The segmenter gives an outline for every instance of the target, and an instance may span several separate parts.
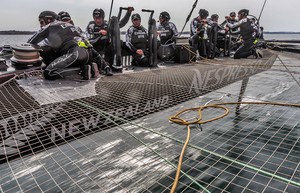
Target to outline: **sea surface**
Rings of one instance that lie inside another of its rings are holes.
[[[0,46],[7,45],[22,44],[27,42],[27,40],[33,35],[0,35]]]

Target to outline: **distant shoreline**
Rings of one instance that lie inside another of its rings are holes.
[[[0,35],[31,35],[37,32],[33,31],[24,31],[10,30],[6,30],[4,31],[0,31]]]
[[[264,32],[264,34],[300,34],[300,32],[279,32],[281,31],[277,32],[266,32],[268,31]]]
[[[33,31],[26,31],[10,30],[3,30],[5,31],[0,31],[0,35],[31,35],[37,32]],[[300,32],[284,32],[286,31],[271,32],[265,31],[264,34],[300,34]],[[184,34],[188,34],[191,32],[187,31],[185,32],[182,33]],[[122,31],[121,34],[125,34],[126,33]]]

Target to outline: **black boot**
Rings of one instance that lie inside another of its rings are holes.
[[[112,76],[113,74],[111,68],[108,66],[106,66],[104,70],[104,74],[107,76]]]
[[[81,74],[83,78],[83,80],[90,80],[91,78],[91,66],[89,65],[84,65],[82,68],[82,73]]]

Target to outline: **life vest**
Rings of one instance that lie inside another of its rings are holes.
[[[131,43],[135,48],[142,49],[146,49],[148,46],[148,37],[147,32],[145,28],[141,26],[137,27],[131,27]]]
[[[252,24],[250,20],[250,19],[247,18],[247,21],[241,23],[240,27],[239,25],[240,29],[240,33],[244,41],[246,41],[252,39],[253,39],[253,35],[254,29]]]
[[[157,28],[158,32],[159,30],[160,32],[159,36],[162,44],[164,44],[169,40],[175,35],[173,31],[174,25],[174,23],[172,26],[172,23],[168,22],[164,24],[159,24]],[[171,43],[170,41],[169,43]]]
[[[100,43],[100,44],[105,42],[105,41],[109,42],[108,25],[106,21],[101,25],[97,25],[94,21],[90,21],[87,27],[88,38],[90,39],[94,39],[98,38],[101,34],[100,33],[99,34],[100,30],[105,30],[107,31],[107,35],[106,36],[102,36],[99,40],[98,43]]]

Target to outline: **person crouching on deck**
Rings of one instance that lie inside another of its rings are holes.
[[[168,12],[164,11],[160,13],[159,18],[159,24],[157,25],[157,29],[161,44],[164,45],[175,43],[176,36],[177,37],[179,36],[178,31],[176,25],[172,22],[170,22],[170,18],[171,18]]]
[[[141,18],[139,14],[133,14],[131,18],[133,25],[127,30],[126,35],[126,45],[130,50],[132,52],[133,58],[132,62],[131,62],[133,66],[149,66],[148,53],[148,36],[147,31],[141,24]]]
[[[233,24],[228,22],[226,25],[226,31],[228,31],[230,27],[231,29],[239,27],[240,29],[240,34],[242,37],[242,41],[243,41],[242,45],[238,48],[234,55],[234,59],[247,58],[247,57],[252,55],[257,58],[260,57],[262,58],[262,53],[260,50],[252,48],[254,47],[255,34],[255,30],[250,19],[246,17],[249,15],[249,10],[245,9],[243,9],[238,12],[238,22],[234,23]]]
[[[84,79],[89,79],[91,70],[88,64],[90,64],[93,58],[92,54],[86,45],[82,46],[82,38],[80,34],[72,24],[62,21],[58,21],[58,15],[51,11],[44,11],[39,15],[39,19],[40,23],[45,22],[45,27],[34,35],[28,40],[28,43],[37,44],[42,41],[46,39],[53,50],[55,50],[60,56],[53,61],[44,69],[43,74],[46,79],[52,80],[65,77],[66,72],[77,71],[76,67],[80,67],[82,70],[82,74]]]
[[[80,27],[74,25],[74,23],[69,13],[64,11],[62,11],[57,14],[60,16],[60,21],[66,22],[72,24],[80,34],[81,35],[83,40],[89,45],[88,49],[90,50],[90,54],[92,54],[93,59],[91,64],[87,64],[91,66],[84,66],[83,71],[88,71],[88,74],[84,73],[86,74],[82,73],[87,77],[84,77],[84,79],[97,78],[100,76],[99,68],[103,73],[103,74],[108,75],[108,76],[113,75],[109,66],[109,65],[103,58],[86,39],[85,34]],[[91,68],[91,73],[89,73],[89,70],[84,69],[86,68]]]
[[[208,30],[208,26],[207,17],[209,16],[209,12],[205,9],[200,9],[199,11],[199,15],[195,18],[192,21],[190,25],[190,34],[191,46],[196,50],[198,50],[199,55],[204,58],[205,58],[209,55],[207,55],[208,48],[209,50],[208,41],[208,33],[207,35]]]

